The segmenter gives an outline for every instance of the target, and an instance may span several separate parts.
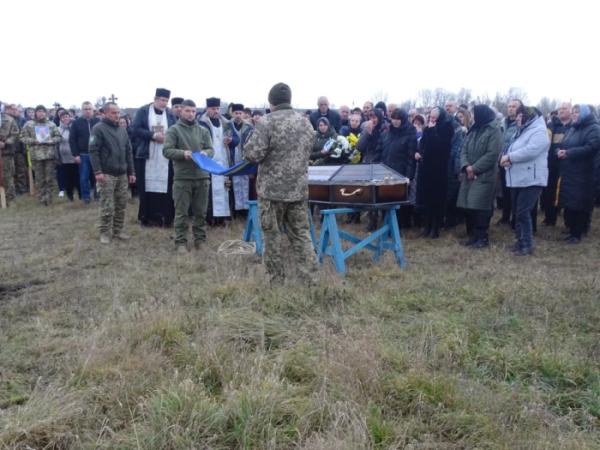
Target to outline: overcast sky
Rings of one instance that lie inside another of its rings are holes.
[[[431,0],[408,2],[283,0],[270,2],[257,0],[195,1],[178,0],[134,2],[125,0],[77,1],[70,0],[54,1],[32,0],[1,2],[3,43],[0,71],[0,100],[28,105],[60,103],[69,106],[115,93],[121,107],[136,107],[151,101],[156,87],[167,87],[174,95],[193,99],[202,107],[208,95],[253,106],[263,106],[270,86],[282,80],[292,87],[294,107],[315,108],[318,95],[327,95],[333,104],[359,105],[383,92],[391,103],[415,97],[420,89],[439,87],[456,91],[461,87],[471,88],[475,94],[505,92],[512,86],[525,89],[532,104],[544,96],[577,102],[600,103],[597,42],[597,9],[591,1],[570,0],[535,2],[508,0],[497,1]]]

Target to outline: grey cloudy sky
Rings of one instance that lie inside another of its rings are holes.
[[[595,29],[598,12],[594,2],[580,0],[531,2],[525,0],[477,1],[470,0],[403,2],[290,0],[286,1],[195,1],[179,0],[134,2],[122,0],[48,2],[40,0],[2,2],[4,46],[0,74],[0,100],[28,105],[58,101],[68,106],[116,93],[122,106],[134,107],[150,101],[157,86],[169,88],[175,96],[191,98],[201,105],[209,95],[258,107],[265,103],[269,87],[282,80],[292,86],[294,107],[315,107],[318,95],[327,95],[334,104],[360,105],[383,91],[390,102],[414,98],[420,89],[441,87],[450,90],[468,87],[476,94],[505,92],[512,86],[524,89],[533,104],[544,96],[577,102],[600,103]]]

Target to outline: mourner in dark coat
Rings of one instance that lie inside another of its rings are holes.
[[[383,110],[378,109],[374,109],[371,113],[364,125],[357,146],[362,155],[361,160],[362,163],[372,163],[379,160],[381,156],[376,152],[382,148],[378,148],[379,139],[383,131],[387,129],[385,125]]]
[[[600,147],[600,126],[597,119],[587,105],[574,105],[572,113],[572,125],[564,139],[561,147],[557,152],[557,156],[560,161],[559,206],[565,209],[566,221],[569,227],[570,235],[567,239],[571,243],[578,243],[581,239],[583,233],[588,225],[594,202],[594,163]]]
[[[407,112],[403,109],[396,109],[391,115],[391,123],[387,131],[381,134],[376,152],[380,157],[381,162],[406,177],[412,182],[414,178],[416,162],[414,156],[417,150],[417,143],[416,130],[409,121]],[[402,227],[407,228],[411,227],[412,205],[404,205],[398,211],[398,218]]]
[[[415,166],[415,161],[414,156],[417,150],[417,145],[416,130],[408,121],[408,114],[402,109],[397,109],[392,113],[391,120],[391,126],[386,131],[381,134],[376,152],[380,157],[379,161],[401,174],[412,180],[414,176]]]
[[[448,164],[452,139],[454,134],[454,128],[452,122],[452,118],[447,115],[443,108],[435,107],[430,113],[427,127],[423,131],[419,150],[415,156],[420,165],[417,190],[417,205],[423,212],[426,222],[426,227],[421,236],[435,238],[439,237],[439,230],[443,218],[447,192],[447,186]]]

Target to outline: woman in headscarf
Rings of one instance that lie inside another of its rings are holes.
[[[469,238],[465,244],[474,248],[483,248],[489,245],[488,233],[490,220],[493,212],[493,201],[496,187],[497,161],[502,149],[503,140],[499,125],[496,121],[496,114],[491,108],[485,105],[476,105],[473,110],[474,114],[474,123],[466,135],[460,154],[460,160],[461,182],[456,206],[466,211],[466,225]]]
[[[317,122],[317,129],[310,159],[311,163],[315,163],[317,161],[322,161],[318,164],[325,164],[327,157],[327,152],[323,150],[325,143],[330,139],[336,139],[337,134],[326,117],[321,117]]]
[[[423,137],[421,138],[419,151],[415,155],[415,159],[420,162],[417,190],[417,207],[422,209],[426,225],[421,237],[439,238],[439,228],[443,220],[447,191],[448,164],[452,139],[454,134],[453,119],[441,107],[434,107],[430,112],[427,126],[423,131]]]
[[[361,163],[373,163],[381,157],[377,153],[377,149],[381,133],[387,129],[385,125],[384,115],[381,109],[376,108],[370,112],[366,122],[363,123],[363,130],[357,145],[358,150],[361,152],[362,156]]]
[[[520,106],[517,110],[516,122],[517,130],[515,137],[500,161],[501,166],[505,168],[506,186],[510,189],[511,203],[515,217],[515,226],[516,242],[512,249],[518,256],[524,256],[532,254],[534,249],[532,211],[536,206],[543,188],[547,185],[548,173],[547,154],[550,144],[545,122],[543,117],[533,107]]]
[[[387,130],[383,110],[376,108],[369,113],[368,119],[363,125],[363,130],[357,143],[357,148],[361,153],[361,163],[374,163],[380,160],[381,156],[381,148],[378,144],[382,133]],[[366,231],[371,232],[377,229],[378,215],[376,211],[369,211],[368,216],[369,220]]]
[[[410,124],[407,113],[403,108],[398,108],[393,111],[391,115],[391,124],[386,132],[382,132],[376,153],[380,155],[380,161],[389,167],[408,178],[412,182],[414,178],[416,162],[414,158],[417,148],[416,128]],[[398,212],[398,217],[403,228],[409,228],[411,224],[412,205],[403,205]]]
[[[566,239],[568,243],[574,244],[579,243],[589,224],[594,203],[594,171],[595,159],[600,147],[600,124],[588,105],[575,105],[572,109],[572,126],[563,140],[562,145],[557,152],[560,174],[558,199],[560,207],[564,208],[565,220],[570,233]]]

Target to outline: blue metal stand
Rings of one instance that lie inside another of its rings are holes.
[[[249,208],[246,225],[243,237],[244,242],[250,242],[253,240],[256,244],[256,253],[262,256],[264,249],[262,237],[262,234],[258,212],[257,200],[248,201]]]
[[[394,205],[385,209],[383,226],[363,239],[338,229],[336,215],[341,214],[349,214],[365,210],[361,208],[344,208],[328,209],[320,211],[324,218],[319,238],[318,256],[321,263],[325,254],[331,256],[337,271],[342,274],[346,274],[346,267],[345,260],[362,249],[373,251],[373,261],[378,261],[385,250],[393,251],[397,262],[400,267],[404,268],[406,264],[396,213],[400,206]],[[344,252],[342,245],[342,239],[356,244]]]
[[[249,242],[254,241],[256,244],[256,253],[262,256],[264,249],[258,209],[258,204],[256,200],[248,201],[249,208],[246,225],[243,237],[244,242]],[[308,214],[309,230],[314,249],[317,251],[317,244],[316,235],[311,214],[309,207]]]

